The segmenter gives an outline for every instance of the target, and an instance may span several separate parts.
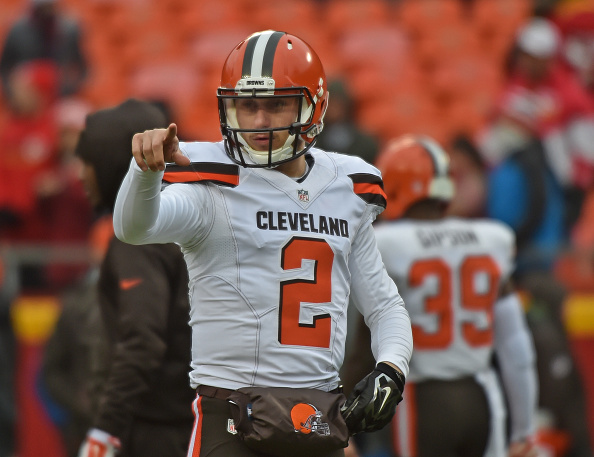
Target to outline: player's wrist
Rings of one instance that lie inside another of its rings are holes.
[[[118,437],[112,435],[105,431],[95,428],[91,428],[87,434],[87,438],[97,441],[101,443],[108,444],[112,446],[116,449],[121,449],[121,443]]]
[[[376,365],[375,369],[383,373],[389,377],[395,382],[401,393],[403,392],[405,383],[405,378],[404,374],[394,367],[389,364],[385,362],[380,362]]]
[[[87,433],[86,439],[83,442],[79,450],[78,457],[116,457],[121,449],[121,443],[118,438],[103,430],[96,428],[91,428]]]

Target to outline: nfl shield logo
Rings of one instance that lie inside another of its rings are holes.
[[[234,435],[237,434],[237,430],[235,428],[234,420],[232,419],[228,419],[227,424],[227,432]]]
[[[301,189],[302,190],[297,190],[298,196],[300,201],[307,202],[309,201],[309,195],[307,190]]]

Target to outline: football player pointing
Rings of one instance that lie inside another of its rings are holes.
[[[134,159],[119,193],[114,214],[115,233],[120,239],[133,244],[176,242],[182,247],[189,270],[193,337],[190,382],[199,392],[194,404],[196,421],[189,452],[190,456],[260,456],[234,434],[227,397],[232,391],[246,386],[306,388],[332,392],[340,386],[338,371],[344,359],[347,307],[350,300],[358,307],[371,331],[376,368],[360,383],[342,408],[350,433],[380,428],[390,422],[402,392],[412,350],[410,319],[395,285],[385,271],[371,224],[386,205],[379,171],[359,158],[326,152],[313,146],[321,130],[328,99],[324,70],[314,50],[298,37],[283,32],[265,31],[251,35],[232,50],[224,65],[217,96],[223,142],[178,142],[175,125],[137,134],[132,143]],[[332,451],[307,453],[312,456],[340,456],[345,451],[341,448]],[[169,183],[162,191],[162,181]]]
[[[506,456],[504,402],[491,362],[493,351],[497,357],[509,410],[511,433],[508,454],[514,457],[530,456],[535,453],[530,441],[534,428],[534,413],[536,409],[537,385],[532,342],[525,323],[520,301],[508,284],[514,263],[515,243],[513,232],[507,227],[495,221],[446,218],[444,212],[455,191],[448,175],[448,156],[437,143],[426,137],[404,136],[389,143],[379,158],[378,165],[384,180],[388,206],[383,216],[386,221],[376,226],[378,246],[389,274],[397,282],[410,314],[415,345],[404,400],[396,413],[393,432],[396,453],[402,457],[475,456]]]

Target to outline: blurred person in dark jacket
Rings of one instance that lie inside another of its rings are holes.
[[[484,217],[485,209],[487,193],[487,171],[485,163],[472,139],[463,133],[453,139],[447,147],[447,151],[450,159],[450,174],[457,191],[447,209],[448,216],[469,218]]]
[[[18,270],[9,257],[0,255],[0,457],[12,457],[15,450],[15,435],[16,413],[14,383],[16,343],[15,336],[10,317],[11,304],[19,293],[19,281]]]
[[[141,457],[186,456],[194,415],[188,406],[196,394],[189,386],[188,374],[190,361],[191,333],[189,325],[188,278],[186,265],[178,246],[171,244],[133,246],[122,242],[113,237],[110,242],[99,272],[98,285],[98,301],[106,336],[105,377],[98,392],[93,392],[91,400],[91,425],[79,452],[80,457],[140,456]],[[131,99],[114,108],[104,109],[89,115],[75,152],[83,161],[83,180],[89,200],[97,210],[111,213],[119,186],[130,164],[131,156],[130,144],[134,133],[148,129],[167,126],[167,120],[161,111],[149,103]]]
[[[87,75],[87,63],[81,45],[81,33],[79,25],[76,21],[64,15],[59,9],[56,0],[31,0],[28,12],[18,19],[9,30],[0,54],[0,74],[5,95],[10,94],[9,77],[12,70],[20,64],[27,61],[43,59],[54,62],[60,70],[60,95],[70,95],[76,93],[79,89]]]
[[[378,152],[378,143],[375,138],[361,129],[354,120],[354,101],[345,83],[340,80],[329,81],[328,92],[332,94],[332,103],[329,103],[324,119],[324,128],[317,141],[316,146],[322,149],[354,156],[359,156],[369,163],[373,164]]]
[[[108,368],[107,357],[108,346],[98,301],[97,284],[100,266],[113,236],[113,225],[111,214],[99,218],[92,227],[89,239],[90,265],[87,273],[83,278],[67,288],[60,296],[62,310],[52,334],[44,348],[41,371],[39,380],[45,407],[50,417],[61,433],[67,457],[76,457],[92,423],[92,412],[97,409],[98,393],[107,378],[106,372]]]

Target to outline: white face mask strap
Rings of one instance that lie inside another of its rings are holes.
[[[280,161],[288,158],[292,156],[293,150],[293,143],[295,140],[295,135],[289,135],[283,146],[271,152],[271,160],[273,164]],[[268,151],[257,151],[248,146],[244,142],[243,137],[242,139],[243,149],[247,152],[250,158],[256,163],[260,164],[264,164],[268,163]],[[241,137],[241,133],[237,136]]]
[[[236,111],[233,100],[226,100],[225,103],[225,112],[227,120],[228,125],[235,129],[239,129],[237,118]],[[243,149],[249,150],[250,149],[246,141],[241,134],[240,132],[233,136],[238,139],[241,144]]]
[[[306,97],[303,97],[303,100],[304,106],[302,106],[300,121],[302,124],[309,120],[311,115],[314,104],[309,104],[307,101]]]

